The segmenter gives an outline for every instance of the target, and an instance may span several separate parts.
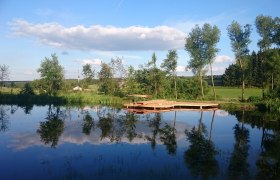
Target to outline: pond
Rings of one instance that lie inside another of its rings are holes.
[[[98,106],[88,107],[61,107],[52,105],[46,106],[28,106],[20,107],[13,105],[0,105],[0,164],[1,170],[0,179],[142,179],[226,179],[230,178],[237,179],[269,178],[273,179],[279,177],[280,144],[279,121],[275,116],[252,112],[229,112],[222,110],[200,111],[186,111],[182,110],[158,113],[142,114],[134,114],[122,109]]]

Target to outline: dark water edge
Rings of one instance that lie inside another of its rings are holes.
[[[222,110],[212,111],[173,111],[164,113],[142,114],[132,114],[120,108],[97,106],[72,107],[52,105],[37,106],[0,105],[0,162],[1,170],[0,179],[187,179],[277,179],[279,175],[280,124],[279,117],[274,114],[252,111],[226,111]]]

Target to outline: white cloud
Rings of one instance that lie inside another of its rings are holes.
[[[229,62],[233,62],[233,59],[231,57],[224,55],[219,55],[221,56],[217,56],[214,60],[215,63],[220,63]]]
[[[183,48],[186,34],[183,32],[175,28],[167,26],[146,27],[140,26],[131,26],[122,28],[120,27],[95,25],[88,27],[81,25],[70,27],[65,27],[62,25],[54,22],[50,23],[41,23],[35,24],[21,19],[17,19],[10,23],[11,29],[14,35],[25,37],[30,37],[35,39],[41,43],[49,46],[67,49],[71,49],[89,51],[89,50],[112,51],[124,51],[133,50],[137,51],[144,50],[159,50],[178,49]]]
[[[83,65],[88,64],[93,65],[100,66],[102,61],[101,59],[85,59],[81,61]]]
[[[185,72],[186,71],[186,67],[184,66],[177,66],[176,71],[179,72]]]

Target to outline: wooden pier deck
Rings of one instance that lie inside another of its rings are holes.
[[[200,110],[204,109],[208,109],[217,108],[219,104],[218,103],[204,102],[180,102],[176,101],[160,100],[151,100],[149,101],[142,101],[130,103],[126,103],[123,105],[125,108],[132,109],[138,109],[157,110],[178,109],[200,109]]]

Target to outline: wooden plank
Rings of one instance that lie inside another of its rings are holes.
[[[129,108],[141,108],[145,109],[149,108],[156,109],[181,108],[197,108],[201,109],[210,108],[217,108],[218,106],[218,104],[217,103],[199,102],[180,102],[164,100],[163,98],[163,100],[159,100],[141,101],[132,103],[128,103],[124,104],[124,107]]]

